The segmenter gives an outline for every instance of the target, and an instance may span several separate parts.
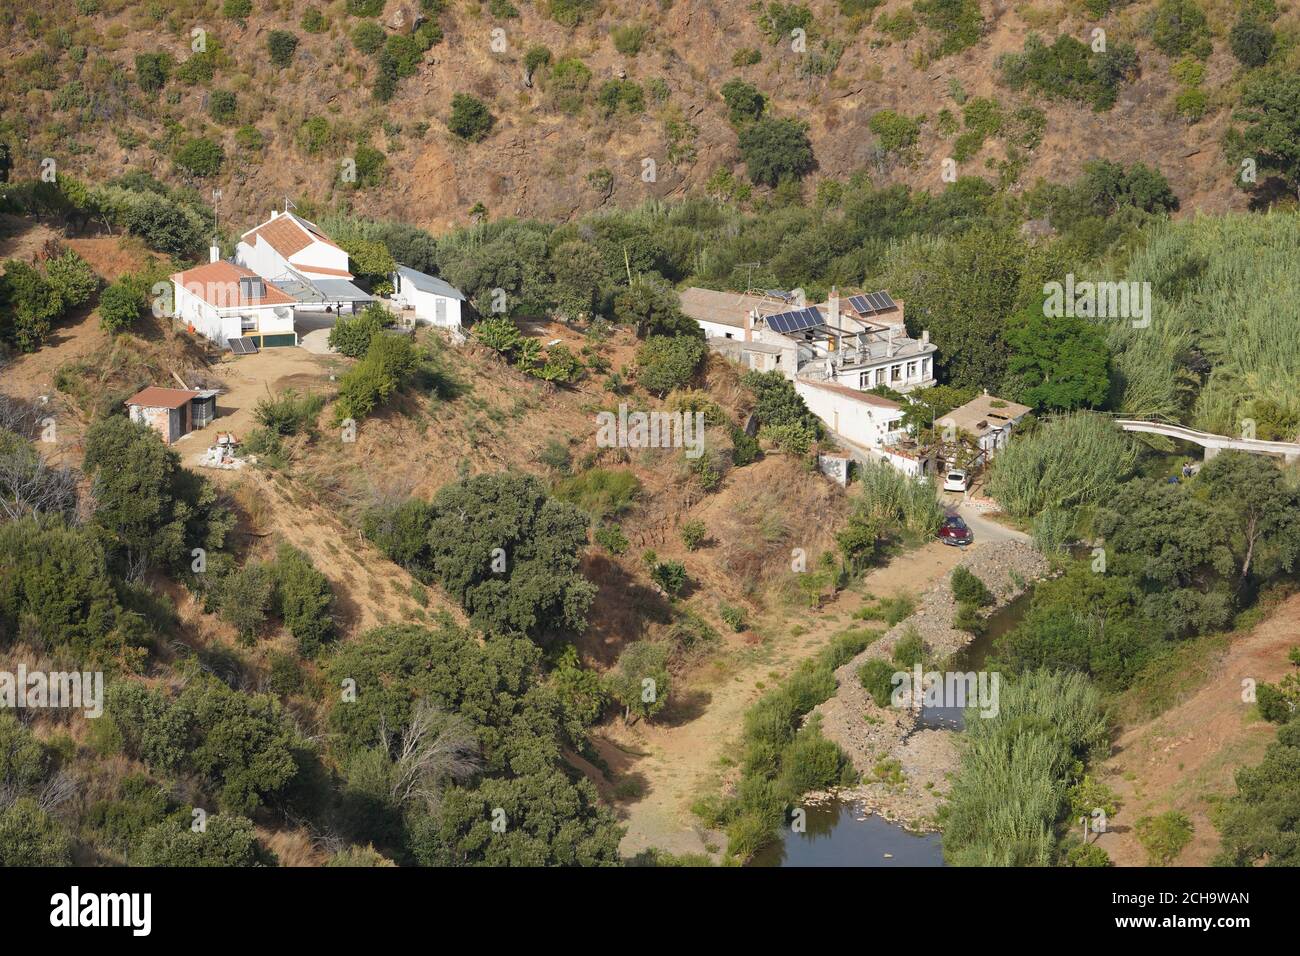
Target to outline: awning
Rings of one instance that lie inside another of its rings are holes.
[[[294,270],[288,270],[285,274],[272,280],[277,287],[301,304],[346,303],[373,302],[375,298],[348,280],[336,278],[309,278]]]

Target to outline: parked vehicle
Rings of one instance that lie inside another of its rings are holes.
[[[973,532],[959,515],[948,515],[944,519],[938,533],[939,540],[948,545],[957,546],[965,546],[971,544],[974,539]]]
[[[964,493],[968,490],[968,477],[966,471],[959,469],[951,469],[946,472],[943,484],[943,490]]]

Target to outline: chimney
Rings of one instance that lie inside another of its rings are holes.
[[[746,312],[744,324],[744,341],[748,342],[752,341],[753,326],[756,310],[752,309]]]
[[[220,261],[221,257],[219,245],[214,241],[210,248],[210,263],[216,263]]]
[[[928,345],[930,340],[928,330],[923,330],[921,334],[921,343],[924,347],[924,345]]]
[[[829,323],[832,328],[838,329],[840,325],[840,302],[836,286],[833,285],[830,296],[829,303]]]
[[[894,329],[892,325],[888,327],[887,334],[887,342],[886,357],[892,358],[895,354],[894,337]]]
[[[278,215],[278,211],[273,208],[270,213],[270,219],[275,219]]]

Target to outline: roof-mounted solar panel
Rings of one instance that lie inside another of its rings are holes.
[[[777,332],[785,334],[810,330],[825,325],[824,319],[819,310],[811,307],[807,307],[766,317],[767,326]]]
[[[862,316],[869,316],[897,309],[897,305],[889,294],[884,291],[879,291],[850,297],[849,301],[851,306]]]

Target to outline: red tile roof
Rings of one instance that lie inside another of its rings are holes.
[[[259,299],[245,298],[242,294],[240,278],[258,278],[252,271],[232,263],[220,261],[203,265],[172,275],[172,280],[187,291],[217,308],[228,308],[248,306],[293,305],[295,300],[268,281],[263,280],[266,296]]]
[[[124,402],[125,405],[146,407],[175,409],[183,406],[201,394],[197,391],[149,386]]]
[[[251,236],[266,241],[282,256],[287,259],[311,245],[315,239],[335,248],[341,248],[319,229],[315,224],[287,213],[282,213],[244,234],[241,238],[249,241]]]

